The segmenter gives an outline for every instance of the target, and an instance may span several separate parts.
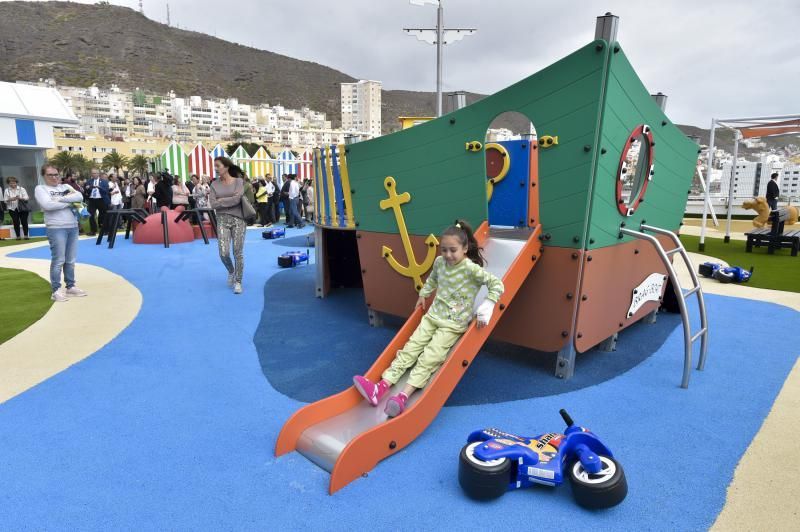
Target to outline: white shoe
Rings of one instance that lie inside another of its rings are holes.
[[[234,288],[233,290],[234,294],[241,294],[242,292],[242,287],[241,283],[238,282],[234,284]]]
[[[84,297],[88,295],[87,292],[81,289],[74,286],[73,287],[67,288],[65,294],[68,297]]]
[[[68,298],[60,291],[58,290],[53,292],[51,296],[51,300],[57,302],[64,302],[68,301]]]
[[[230,287],[234,286],[235,280],[234,273],[229,273],[227,279],[227,283],[229,287]]]

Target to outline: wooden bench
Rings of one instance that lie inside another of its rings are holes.
[[[770,217],[771,228],[766,228],[756,229],[745,234],[747,238],[746,248],[746,252],[752,252],[753,246],[758,247],[765,245],[767,246],[768,254],[774,254],[775,249],[787,248],[791,250],[791,256],[797,256],[800,249],[800,230],[796,230],[784,232],[784,225],[789,216],[789,211],[785,208],[780,208],[771,212]]]

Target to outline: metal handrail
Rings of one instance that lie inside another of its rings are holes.
[[[669,237],[680,251],[679,252],[683,259],[693,284],[693,287],[697,287],[697,299],[701,323],[699,328],[705,329],[706,333],[702,335],[700,355],[698,361],[697,369],[703,371],[707,355],[708,340],[707,336],[708,328],[706,310],[703,291],[693,265],[683,245],[678,236],[674,232],[653,226],[642,224],[641,229],[655,233],[665,235]]]
[[[684,294],[669,256],[657,238],[644,232],[621,228],[620,233],[651,243],[665,266],[678,302],[683,326],[684,338],[684,364],[681,387],[688,388],[692,359],[692,346],[696,337],[692,337],[688,311]],[[685,250],[675,234],[669,231],[659,228],[642,224],[641,228],[655,233],[670,236],[682,251],[680,253],[689,267],[690,273],[694,273]],[[703,369],[699,365],[704,363],[704,353],[707,331],[707,326],[705,322],[705,308],[702,302],[702,290],[698,290],[698,300],[700,305],[701,321],[701,359],[697,369]],[[695,287],[700,287],[696,275],[691,276]]]

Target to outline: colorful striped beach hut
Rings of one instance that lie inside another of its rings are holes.
[[[160,157],[161,165],[161,170],[165,170],[173,175],[179,175],[185,182],[190,175],[189,168],[188,157],[182,147],[177,142],[172,142],[165,150]]]
[[[229,156],[221,144],[217,144],[211,151],[211,156],[212,158],[223,157],[229,157]]]
[[[251,177],[251,167],[250,169],[251,158],[243,146],[239,145],[236,150],[232,153],[230,157],[234,164],[240,167],[244,172],[248,174],[248,177]]]
[[[298,175],[302,180],[309,179],[314,179],[313,162],[313,154],[310,150],[306,150],[301,154],[299,158],[301,162],[298,166]]]
[[[273,164],[274,171],[274,175],[280,187],[283,185],[283,180],[282,176],[285,174],[292,174],[297,173],[298,164],[296,162],[296,157],[290,149],[285,149],[276,156],[277,161]]]
[[[214,175],[213,158],[206,148],[199,142],[189,154],[189,167],[190,173],[195,174],[199,177],[206,176],[212,177]]]
[[[262,145],[258,150],[251,158],[249,177],[256,178],[263,177],[272,172],[272,168],[271,157],[267,150]]]
[[[229,156],[221,144],[217,144],[211,152],[211,156],[212,160],[218,157],[224,157],[229,158]],[[219,177],[215,170],[211,175],[215,178]],[[212,167],[213,169],[213,164]]]

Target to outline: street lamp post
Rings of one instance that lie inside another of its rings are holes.
[[[444,28],[443,17],[443,9],[442,0],[410,0],[410,4],[421,6],[428,4],[432,4],[437,6],[437,21],[436,28],[403,28],[407,34],[416,36],[418,40],[436,45],[436,90],[437,98],[436,111],[437,117],[442,115],[442,47],[444,44],[451,43],[458,41],[469,35],[472,35],[478,30],[474,28]]]

